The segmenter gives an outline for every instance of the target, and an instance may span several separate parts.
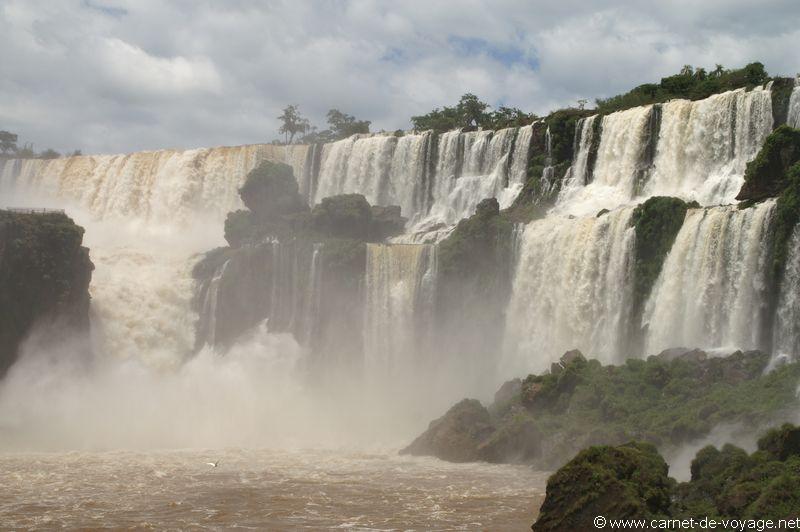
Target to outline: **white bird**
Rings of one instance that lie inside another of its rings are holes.
[[[219,462],[219,459],[218,461],[212,462],[208,462],[206,463],[207,465],[212,467],[215,468],[218,466]]]

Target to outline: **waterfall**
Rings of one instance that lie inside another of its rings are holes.
[[[528,162],[529,164],[533,129],[532,124],[518,129],[514,144],[514,148],[511,161],[508,179],[509,185],[518,184],[524,184],[527,178]]]
[[[579,186],[579,182],[573,182],[570,188],[559,200],[556,206],[556,212],[578,215],[592,215],[603,209],[610,209],[629,203],[636,195],[637,183],[641,176],[647,148],[647,141],[653,106],[643,106],[617,112],[602,117],[600,141],[592,181],[584,186]],[[588,161],[588,150],[586,156]]]
[[[702,209],[690,209],[646,304],[643,321],[648,328],[646,339],[647,353],[653,354],[669,347],[684,346],[707,348],[723,347],[738,348],[766,348],[761,326],[766,318],[768,298],[767,275],[770,253],[770,224],[775,204],[774,199],[740,211],[736,206],[725,206]]]
[[[399,139],[392,160],[389,186],[390,190],[386,202],[400,205],[402,214],[410,219],[428,210],[430,206],[430,188],[432,176],[429,161],[434,136],[432,132],[425,132],[417,135],[405,135]],[[391,200],[396,197],[396,202]]]
[[[576,348],[607,363],[619,361],[623,357],[631,304],[631,284],[634,232],[630,225],[632,207],[616,210],[599,217],[572,218],[552,216],[529,223],[524,232],[511,297],[507,312],[506,338],[511,367],[519,371],[536,371],[545,369],[567,350]]]
[[[789,249],[787,261],[781,284],[775,319],[775,331],[773,347],[773,353],[777,355],[783,354],[788,355],[796,360],[800,354],[800,224],[794,228],[792,237],[789,243]]]
[[[704,205],[731,203],[742,186],[746,163],[754,158],[773,126],[771,95],[768,89],[758,87],[748,92],[742,89],[715,95],[700,101],[676,100],[663,104],[662,122],[654,165],[654,170],[646,186],[645,195],[669,195],[697,201]]]
[[[199,214],[221,222],[229,211],[241,207],[238,190],[248,172],[262,160],[292,163],[296,175],[303,175],[307,146],[288,147],[269,145],[244,146],[185,150],[163,150],[122,155],[85,155],[46,160],[34,159],[4,161],[0,175],[0,191],[41,195],[86,209],[97,219],[134,219],[146,222],[164,223],[189,222]]]
[[[365,311],[364,334],[365,368],[367,375],[376,378],[410,375],[421,369],[418,364],[424,362],[417,357],[426,338],[426,328],[431,326],[436,270],[436,257],[434,245],[383,244],[368,244],[365,290]]]
[[[576,125],[575,129],[572,166],[569,169],[565,178],[565,182],[559,195],[558,203],[565,204],[570,202],[572,196],[591,181],[589,162],[591,148],[594,138],[594,125],[597,115],[579,119]]]
[[[795,80],[795,85],[791,94],[789,104],[787,119],[787,124],[794,128],[800,128],[800,74]]]

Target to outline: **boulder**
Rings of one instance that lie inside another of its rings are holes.
[[[537,532],[575,530],[592,530],[596,528],[593,523],[596,516],[603,516],[609,519],[640,518],[652,519],[669,515],[672,483],[668,476],[668,466],[652,445],[634,442],[614,447],[605,446],[591,447],[582,451],[548,479],[546,496],[538,518],[532,529]]]
[[[443,416],[431,422],[428,429],[400,453],[403,454],[435,456],[441,459],[453,462],[465,462],[480,460],[478,449],[480,444],[494,429],[491,423],[489,412],[480,402],[474,399],[465,399],[455,405]]]

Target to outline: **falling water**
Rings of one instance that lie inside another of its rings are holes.
[[[788,257],[783,277],[780,284],[781,288],[775,318],[775,334],[773,348],[773,353],[788,355],[796,359],[800,353],[800,224],[794,230],[789,243]]]
[[[792,127],[796,128],[800,128],[800,75],[795,80],[795,86],[790,97],[787,119],[787,124]]]
[[[286,148],[282,146],[264,145],[197,149],[184,151],[166,150],[118,155],[86,155],[47,160],[33,159],[0,161],[0,190],[46,195],[50,198],[68,202],[89,211],[95,219],[135,219],[146,222],[165,222],[188,221],[200,214],[221,221],[229,211],[241,206],[238,190],[248,172],[263,159],[294,164],[295,175],[303,175],[307,146]]]
[[[381,135],[368,136],[358,135],[323,146],[314,202],[332,195],[346,193],[361,193],[373,204],[400,205],[403,215],[409,219],[413,233],[425,232],[450,225],[471,214],[479,201],[488,197],[497,197],[503,207],[509,206],[520,190],[526,174],[532,135],[532,127],[508,128],[497,131],[484,130],[465,132],[458,130],[440,134],[437,140],[433,133],[407,134],[400,137]]]
[[[768,289],[766,277],[769,257],[769,231],[775,201],[768,201],[753,207],[741,210],[734,206],[727,206],[690,210],[667,258],[646,305],[643,321],[648,328],[646,343],[648,354],[656,353],[669,347],[682,346],[701,347],[766,348],[761,326],[766,318]]]
[[[704,205],[731,203],[742,186],[746,163],[754,158],[773,126],[772,107],[770,90],[758,87],[748,92],[742,89],[715,95],[700,101],[676,100],[663,104],[662,122],[653,172],[646,186],[645,195],[669,195],[697,201]]]
[[[418,354],[426,336],[426,327],[430,326],[435,286],[436,264],[435,247],[430,245],[386,244],[368,244],[367,257],[364,336],[365,340],[365,370],[370,377],[381,379],[391,376],[408,376],[421,369],[417,364],[424,361],[415,359],[414,354]]]
[[[570,202],[571,196],[589,183],[591,179],[589,164],[589,160],[591,148],[594,138],[594,125],[597,115],[579,119],[575,127],[574,150],[572,164],[565,178],[565,183],[562,188],[558,202],[562,204]]]
[[[509,172],[508,181],[509,185],[518,184],[522,184],[526,181],[527,175],[528,163],[530,159],[530,154],[533,128],[532,124],[518,129],[516,138],[514,144],[514,149]]]
[[[629,220],[634,209],[626,208],[613,211],[601,217],[570,218],[555,216],[532,222],[525,229],[507,317],[506,341],[511,359],[509,371],[541,371],[567,350],[576,348],[607,363],[617,361],[624,356],[624,346],[631,305],[631,282],[634,233]]]
[[[647,140],[653,106],[643,106],[610,114],[602,118],[601,127],[602,131],[592,181],[585,186],[579,188],[579,182],[573,182],[569,190],[560,198],[556,207],[556,212],[578,215],[588,215],[595,214],[602,209],[611,209],[631,202],[636,194],[638,181],[642,174],[647,147]]]

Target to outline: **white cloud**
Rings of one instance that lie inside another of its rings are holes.
[[[142,96],[184,96],[195,91],[217,93],[221,90],[221,80],[212,62],[204,57],[190,59],[182,56],[164,58],[152,56],[140,48],[116,38],[104,38],[98,42],[96,53],[101,67],[108,77],[108,81],[117,89]]]
[[[333,107],[372,121],[375,129],[408,128],[410,116],[455,102],[467,90],[487,100],[541,113],[578,99],[609,96],[646,81],[655,81],[687,64],[737,66],[760,58],[772,73],[791,74],[799,70],[795,44],[800,41],[800,4],[794,0],[763,1],[757,4],[743,0],[644,2],[630,0],[562,1],[472,0],[386,2],[367,0],[332,2],[259,2],[230,0],[223,4],[151,0],[47,2],[43,0],[0,0],[0,117],[0,129],[10,129],[37,146],[100,152],[115,152],[149,148],[265,142],[277,137],[277,116],[284,105],[295,102],[317,125],[324,126],[325,111]]]

